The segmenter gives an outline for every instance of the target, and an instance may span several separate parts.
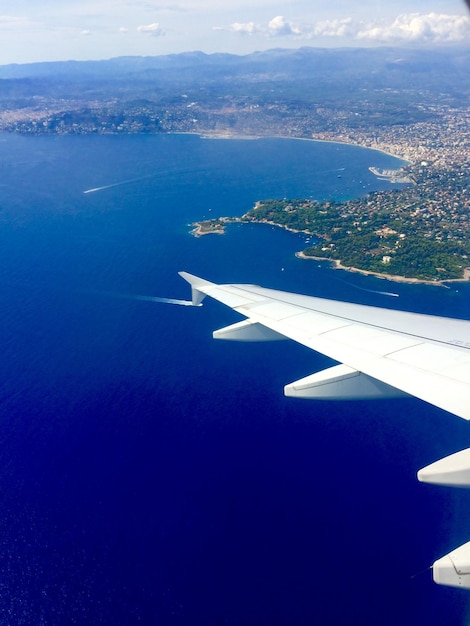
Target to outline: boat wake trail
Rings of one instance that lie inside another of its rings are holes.
[[[399,294],[394,292],[381,291],[362,288],[360,287],[355,287],[358,289],[372,293],[392,297],[399,297]]]
[[[349,286],[359,290],[367,292],[386,296],[391,297],[399,297],[399,294],[394,292],[382,291],[378,290],[374,290],[361,287],[340,279],[335,279],[346,284]]]
[[[114,187],[123,185],[131,183],[150,178],[155,176],[155,174],[151,174],[149,175],[143,176],[122,181],[94,188],[86,189],[88,190],[83,191],[84,194],[88,194],[108,189]]]

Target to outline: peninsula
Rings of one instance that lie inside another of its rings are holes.
[[[309,199],[275,199],[258,201],[253,208],[239,218],[221,218],[199,222],[198,227],[205,232],[222,232],[226,224],[233,222],[265,223],[282,227],[291,231],[309,234],[315,238],[315,243],[297,254],[302,258],[326,259],[345,269],[375,274],[398,280],[440,283],[451,280],[468,280],[470,275],[470,200],[467,191],[470,187],[470,172],[465,167],[456,174],[454,169],[447,171],[421,164],[408,166],[399,173],[387,172],[389,176],[406,177],[415,183],[398,191],[377,191],[360,198],[343,202],[327,201],[320,202]]]

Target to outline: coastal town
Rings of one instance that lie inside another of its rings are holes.
[[[220,218],[199,222],[193,231],[195,235],[224,233],[227,224],[233,221],[270,223],[297,232],[303,232],[316,236],[319,242],[299,253],[301,257],[333,260],[341,267],[379,274],[398,279],[428,281],[441,284],[447,280],[470,279],[470,112],[465,108],[451,110],[443,108],[440,112],[440,119],[406,126],[392,126],[382,130],[380,135],[339,125],[335,132],[312,133],[312,139],[345,142],[385,151],[408,161],[408,165],[396,171],[381,171],[370,168],[376,176],[397,182],[409,182],[409,186],[396,190],[374,192],[342,203],[313,201],[308,199],[266,200],[261,201],[239,218]]]
[[[0,97],[0,131],[26,135],[195,133],[208,137],[260,137],[275,136],[352,144],[383,151],[404,160],[407,164],[397,172],[370,169],[377,177],[406,184],[395,190],[375,192],[340,203],[300,199],[262,200],[237,220],[266,222],[313,235],[318,241],[302,255],[330,259],[349,268],[438,283],[469,277],[470,255],[470,123],[468,66],[470,54],[464,50],[441,52],[442,58],[429,59],[424,53],[400,51],[398,59],[394,50],[356,51],[354,60],[347,51],[325,51],[305,48],[297,51],[273,51],[247,57],[194,54],[158,58],[118,60],[74,67],[75,79],[60,73],[71,70],[66,63],[52,78],[50,66],[5,68],[0,76],[4,89]],[[222,234],[230,219],[218,218],[193,224],[192,235]]]
[[[139,104],[97,100],[83,102],[75,99],[35,98],[32,106],[4,106],[0,112],[0,132],[13,132],[28,135],[59,134],[116,134],[193,133],[211,136],[231,137],[242,136],[250,137],[277,136],[349,143],[384,151],[414,163],[428,161],[436,168],[448,169],[469,163],[470,151],[470,111],[467,104],[450,106],[444,103],[421,103],[420,110],[422,119],[388,124],[378,120],[373,102],[362,102],[360,116],[363,121],[359,125],[356,115],[339,107],[337,103],[314,108],[306,105],[294,115],[287,115],[283,103],[247,105],[234,97],[223,103],[187,102],[183,95],[170,105],[149,102]]]

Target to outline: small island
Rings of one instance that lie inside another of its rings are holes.
[[[196,237],[199,237],[210,234],[225,234],[225,225],[227,221],[227,218],[216,218],[214,219],[205,220],[193,223],[192,226],[194,226],[193,230],[191,230],[191,234]]]
[[[236,218],[221,218],[199,222],[195,234],[224,233],[226,225],[233,222],[249,223],[265,223],[312,236],[315,243],[296,255],[300,258],[334,261],[336,267],[403,281],[441,284],[448,280],[470,280],[470,201],[467,191],[470,187],[470,175],[467,169],[446,171],[421,166],[410,166],[400,175],[415,183],[401,190],[372,192],[363,197],[342,202],[305,199],[274,199],[259,201],[243,216]]]

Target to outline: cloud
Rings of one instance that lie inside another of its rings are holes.
[[[228,30],[235,33],[245,34],[251,35],[258,32],[262,31],[261,27],[252,22],[243,23],[235,22],[228,27],[228,29],[220,28],[215,27],[215,30]]]
[[[120,27],[118,32],[124,34],[129,32],[129,29],[126,27]]]
[[[328,37],[344,37],[356,35],[357,30],[354,26],[352,18],[348,16],[348,18],[328,20],[319,21],[314,26],[311,32],[311,36]]]
[[[259,34],[268,37],[292,37],[298,39],[333,38],[382,43],[446,43],[470,40],[470,18],[465,15],[452,15],[432,13],[427,14],[411,13],[400,15],[392,21],[370,22],[355,20],[351,17],[321,20],[311,24],[299,24],[288,20],[283,16],[276,16],[264,25],[253,22],[236,22],[227,27],[215,27],[214,30],[223,30],[242,35],[252,35]]]
[[[365,39],[386,42],[423,42],[434,43],[457,42],[470,38],[470,19],[466,16],[430,13],[425,15],[414,13],[410,14],[403,14],[397,17],[391,25],[369,25],[358,31],[356,35],[357,39]]]
[[[267,32],[271,36],[284,36],[293,35],[297,36],[302,34],[300,28],[287,20],[282,16],[277,16],[268,22]]]
[[[293,35],[297,36],[301,35],[301,31],[299,27],[282,16],[276,16],[265,25],[260,25],[253,22],[252,21],[243,23],[237,22],[233,23],[228,27],[215,27],[214,30],[228,30],[232,32],[244,35],[252,35],[256,33],[264,34],[266,36],[272,37]]]
[[[86,29],[84,30],[83,30],[79,33],[83,36],[89,36],[91,33],[91,31]]]
[[[159,23],[150,23],[152,24],[138,26],[136,31],[146,34],[150,34],[154,36],[162,36],[165,34]]]

